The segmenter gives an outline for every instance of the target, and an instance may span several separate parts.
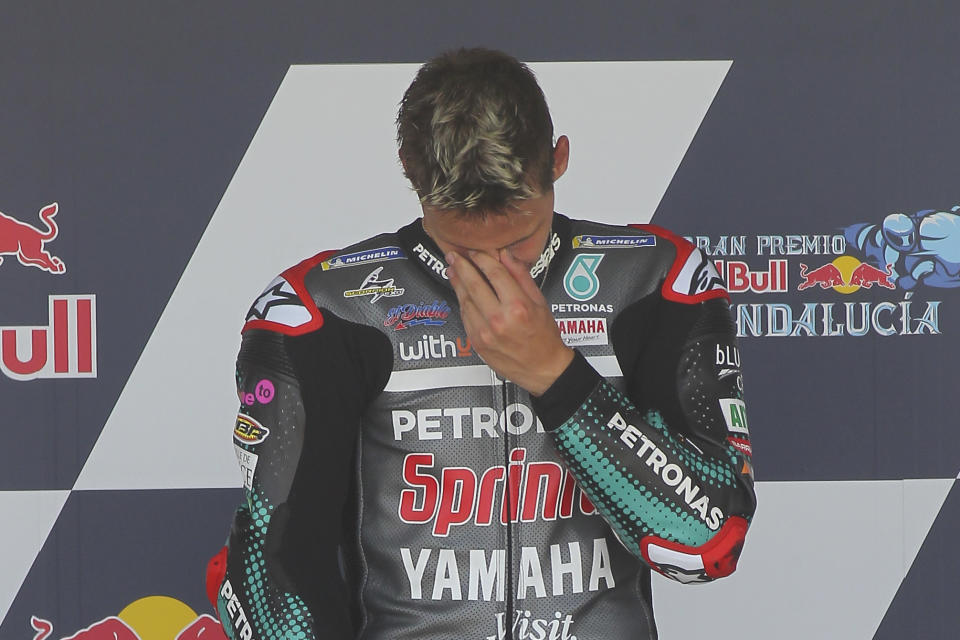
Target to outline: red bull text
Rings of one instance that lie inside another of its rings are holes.
[[[37,378],[73,378],[96,377],[96,312],[94,295],[49,295],[48,326],[16,326],[0,327],[0,369],[7,376],[16,380],[29,380]]]

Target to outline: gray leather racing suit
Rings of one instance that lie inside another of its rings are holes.
[[[476,355],[465,333],[441,253],[417,222],[335,252],[324,252],[284,272],[255,301],[247,317],[236,370],[241,406],[233,436],[247,494],[231,530],[225,576],[219,586],[218,611],[230,638],[296,638],[560,640],[657,637],[651,607],[650,568],[681,582],[702,582],[733,572],[755,504],[749,435],[744,408],[739,356],[726,291],[712,264],[686,241],[654,226],[621,227],[574,220],[555,214],[549,243],[532,271],[567,342],[578,354],[557,382],[539,398],[500,378]]]

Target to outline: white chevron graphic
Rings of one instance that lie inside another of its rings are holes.
[[[693,586],[680,585],[655,575],[654,579],[655,611],[661,638],[726,638],[740,640],[807,640],[811,638],[865,640],[872,638],[918,552],[953,483],[953,479],[845,482],[783,482],[757,483],[758,508],[736,573],[715,583]]]

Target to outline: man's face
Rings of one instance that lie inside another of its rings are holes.
[[[424,206],[423,226],[427,233],[444,253],[453,251],[469,259],[469,250],[485,253],[498,260],[501,250],[507,252],[516,260],[530,269],[538,260],[547,242],[551,227],[553,213],[554,197],[552,188],[547,193],[531,198],[515,202],[503,213],[490,213],[481,219],[465,216],[456,211],[440,210]]]

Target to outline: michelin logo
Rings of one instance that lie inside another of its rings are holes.
[[[573,248],[628,248],[656,246],[656,236],[609,236],[579,235],[572,239]]]
[[[360,264],[371,263],[400,259],[406,257],[400,247],[390,246],[353,253],[336,256],[321,263],[322,271],[353,266]]]

